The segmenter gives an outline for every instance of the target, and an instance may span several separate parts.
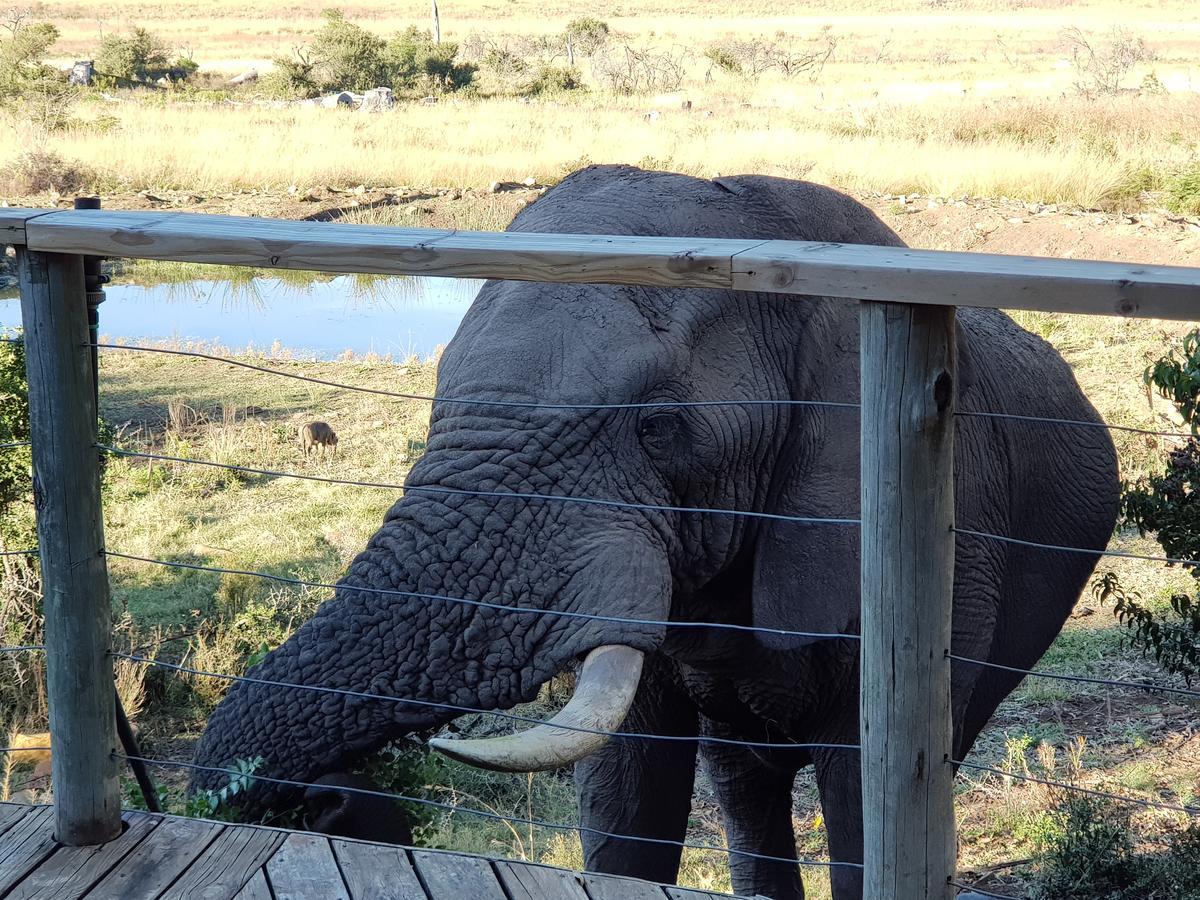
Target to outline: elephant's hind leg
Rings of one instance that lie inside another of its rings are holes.
[[[682,842],[686,833],[695,773],[696,742],[614,738],[596,753],[576,763],[575,774],[582,829],[581,833],[586,869],[597,872],[632,876],[663,883],[676,882],[682,849],[679,843],[661,843],[608,837],[597,832],[651,838],[661,841]],[[658,655],[648,657],[634,703],[621,731],[678,736],[697,735],[697,714],[691,700],[677,686],[671,664]]]
[[[701,747],[706,770],[722,809],[730,849],[775,858],[770,860],[731,852],[730,863],[734,892],[744,895],[760,895],[777,900],[803,900],[804,892],[797,863],[782,861],[797,859],[792,819],[792,790],[796,768],[790,764],[780,767],[767,764],[750,749],[722,744],[704,743]],[[740,736],[719,723],[704,720],[702,731],[707,736],[734,738]]]

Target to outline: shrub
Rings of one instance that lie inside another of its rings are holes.
[[[113,87],[152,83],[167,74],[170,68],[167,48],[159,39],[143,28],[135,27],[127,38],[115,34],[104,36],[95,62],[98,84]]]
[[[592,55],[609,40],[610,30],[608,24],[596,18],[586,16],[573,19],[566,26],[563,37],[568,51],[568,57],[573,58],[574,53],[580,53],[586,56]]]
[[[8,196],[29,196],[54,190],[62,194],[67,194],[82,191],[93,181],[94,176],[87,168],[75,162],[65,160],[53,152],[42,150],[33,150],[20,156],[12,162],[0,169],[0,187]]]
[[[1071,61],[1077,75],[1076,90],[1087,96],[1118,94],[1121,90],[1121,81],[1136,64],[1154,59],[1154,55],[1141,38],[1122,28],[1114,27],[1103,42],[1092,42],[1078,26],[1063,30],[1061,37],[1071,55]]]
[[[662,51],[625,44],[617,47],[607,45],[600,50],[593,59],[593,73],[602,84],[615,93],[622,94],[646,93],[677,90],[682,82],[685,72],[685,63],[689,55],[686,49],[677,47]]]
[[[1166,178],[1164,188],[1167,206],[1176,212],[1193,215],[1200,214],[1200,163],[1193,163],[1192,165]]]
[[[276,57],[273,61],[273,69],[263,78],[263,87],[267,94],[289,99],[304,99],[313,97],[320,93],[321,87],[317,82],[314,64],[303,49],[295,48],[293,57]]]
[[[327,9],[322,12],[324,23],[314,36],[310,51],[316,81],[323,89],[363,91],[389,83],[384,58],[385,41],[362,27],[348,21],[340,9]]]
[[[477,70],[473,64],[455,62],[459,46],[454,43],[435,43],[429,32],[410,26],[407,30],[397,35],[387,44],[384,59],[385,67],[393,88],[411,88],[423,85],[438,89],[455,90],[465,87],[471,83]]]
[[[583,84],[578,72],[574,69],[551,66],[541,66],[533,78],[522,86],[522,93],[529,96],[535,96],[560,93],[583,89]]]
[[[44,63],[44,58],[58,38],[58,30],[51,23],[30,23],[24,13],[13,9],[0,22],[0,105],[46,130],[58,130],[71,123],[71,108],[77,93],[61,73]]]
[[[1168,452],[1163,473],[1146,476],[1124,487],[1122,502],[1123,519],[1144,534],[1152,533],[1168,557],[1176,559],[1200,559],[1200,442],[1194,437]],[[1146,606],[1135,592],[1125,591],[1113,573],[1104,573],[1093,583],[1093,592],[1101,601],[1114,600],[1117,617],[1129,628],[1132,645],[1152,654],[1167,671],[1190,678],[1200,673],[1200,604],[1186,593],[1172,596],[1168,613]],[[1144,371],[1145,385],[1171,401],[1194,436],[1200,428],[1200,331],[1192,331],[1172,350]],[[1191,574],[1200,580],[1200,567],[1190,566]]]

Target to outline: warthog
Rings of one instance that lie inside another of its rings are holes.
[[[305,424],[300,428],[299,435],[302,447],[307,457],[312,449],[318,446],[322,447],[322,454],[327,449],[336,453],[338,438],[336,434],[327,423],[320,421],[315,421]]]

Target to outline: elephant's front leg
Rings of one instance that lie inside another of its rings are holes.
[[[694,780],[697,744],[692,740],[673,741],[618,737],[609,741],[600,751],[576,763],[575,777],[580,809],[581,833],[586,869],[597,872],[632,876],[663,883],[676,882],[682,849],[679,843],[662,843],[609,837],[599,832],[682,842],[686,833]],[[689,737],[697,735],[697,713],[692,702],[677,685],[671,663],[656,655],[647,658],[634,704],[621,729],[625,732]]]
[[[702,750],[707,773],[722,809],[730,850],[778,858],[768,859],[731,852],[730,865],[734,892],[745,895],[761,895],[777,900],[803,900],[804,893],[797,862],[780,861],[797,859],[792,816],[792,790],[796,769],[790,763],[782,767],[770,765],[749,749],[725,744],[703,743]],[[719,723],[704,720],[702,731],[707,737],[736,738],[737,734]]]
[[[814,754],[814,768],[820,794],[827,833],[831,860],[850,865],[835,865],[830,871],[833,900],[861,900],[863,889],[863,873],[861,865],[863,854],[863,827],[860,753],[856,750],[816,750]]]

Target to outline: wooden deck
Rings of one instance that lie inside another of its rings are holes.
[[[726,895],[514,861],[340,839],[264,827],[236,825],[139,812],[126,812],[124,834],[99,847],[71,848],[56,844],[52,834],[52,808],[0,802],[0,897],[4,900],[77,900],[349,900],[730,900]]]

